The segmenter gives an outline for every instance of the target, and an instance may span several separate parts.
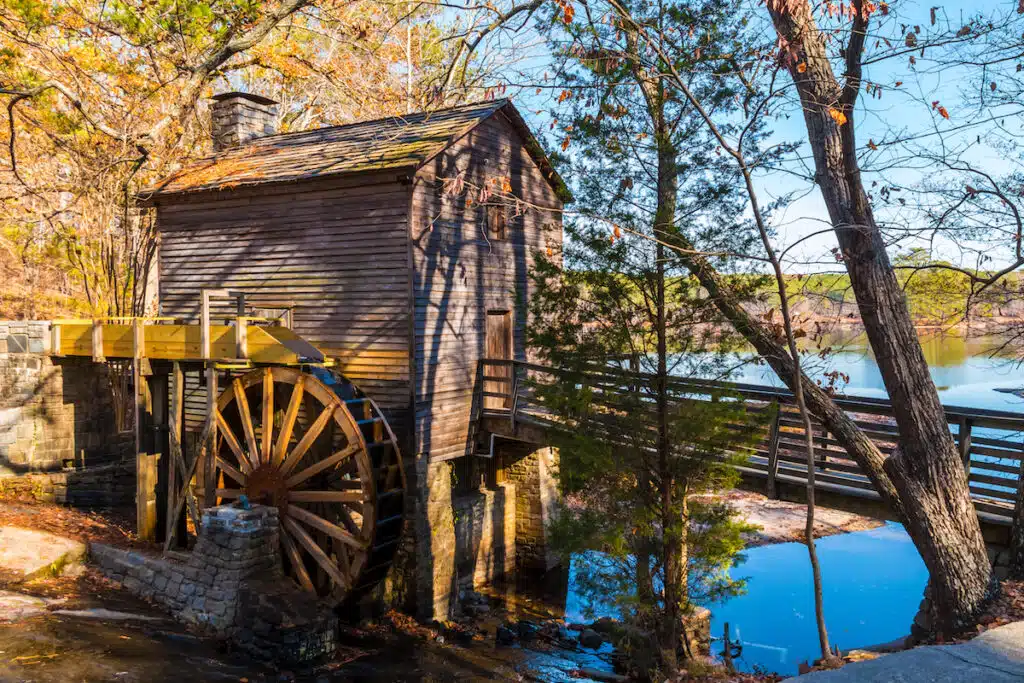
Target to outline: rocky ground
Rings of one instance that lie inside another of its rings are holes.
[[[804,540],[806,520],[806,504],[770,499],[762,494],[737,489],[720,494],[717,498],[727,501],[750,523],[761,527],[760,531],[748,535],[747,539],[749,547],[789,542],[800,542]],[[816,505],[814,535],[818,538],[844,533],[867,530],[882,526],[884,521],[861,515]]]

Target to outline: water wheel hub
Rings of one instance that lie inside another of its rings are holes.
[[[245,487],[245,491],[251,503],[257,503],[277,507],[281,513],[285,513],[288,505],[288,489],[285,479],[280,473],[279,469],[268,464],[262,464],[248,475]]]

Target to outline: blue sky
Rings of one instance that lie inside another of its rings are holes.
[[[944,144],[947,149],[972,144],[966,157],[994,175],[1004,175],[1012,167],[991,144],[992,124],[975,126],[958,133],[962,125],[985,115],[965,102],[965,94],[974,93],[981,82],[981,71],[973,68],[937,68],[930,58],[931,50],[912,67],[906,55],[870,64],[865,69],[864,79],[882,86],[881,99],[862,93],[855,118],[859,146],[905,137],[916,137],[913,145],[884,146],[874,153],[865,149],[861,160],[867,181],[910,188],[950,178],[949,174],[921,161],[920,152],[936,151]],[[774,217],[780,247],[793,246],[786,266],[790,272],[813,272],[841,268],[828,256],[835,242],[820,193],[810,182],[792,173],[770,172],[757,179],[762,201],[790,192],[794,198],[785,212]],[[920,25],[922,39],[929,30],[948,28],[955,31],[976,15],[1015,11],[1017,0],[983,0],[935,5],[915,0],[894,0],[889,18],[875,17],[867,47],[868,59],[886,47],[874,42],[887,36],[896,46],[902,42],[903,26]],[[500,38],[497,43],[506,51],[502,54],[515,60],[513,71],[529,71],[535,80],[551,68],[542,42],[535,35],[521,34],[512,39]],[[551,91],[545,91],[538,97],[531,88],[509,91],[535,131],[548,132]],[[930,242],[917,238],[904,238],[892,251],[902,251],[914,246],[930,246],[935,256],[972,266],[977,255],[963,252],[952,243],[941,238]],[[774,140],[800,141],[807,136],[798,108],[790,107],[788,118],[780,116],[774,120]],[[916,228],[923,225],[921,218],[894,202],[890,207],[875,201],[876,218],[885,223]],[[988,266],[1005,263],[1010,253],[985,247],[994,259]],[[1003,122],[1010,131],[1024,133],[1020,115]],[[930,103],[937,101],[949,111],[949,120],[943,119]],[[801,171],[799,160],[789,163],[790,171]],[[936,27],[931,27],[931,7],[936,7]],[[998,80],[998,73],[987,72],[986,79]],[[810,154],[805,143],[800,155]]]

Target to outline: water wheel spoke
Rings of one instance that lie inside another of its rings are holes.
[[[216,464],[223,474],[228,476],[240,485],[245,485],[247,481],[247,477],[245,473],[234,467],[225,460],[218,456],[216,459]]]
[[[360,532],[359,526],[355,522],[350,513],[344,506],[340,506],[336,509],[343,524],[348,531],[355,536],[358,536]]]
[[[318,473],[334,466],[355,454],[360,448],[355,444],[351,444],[345,448],[301,471],[288,479],[286,483],[287,488],[291,489]]]
[[[274,382],[272,370],[269,367],[264,369],[262,399],[262,442],[261,457],[264,462],[270,462],[271,454],[273,431],[274,397]]]
[[[240,489],[230,488],[217,488],[214,494],[219,498],[228,499],[232,499],[232,500],[240,498],[244,491]]]
[[[350,576],[352,575],[351,566],[351,562],[347,546],[337,539],[332,539],[333,550],[336,557],[341,566],[343,574]]]
[[[290,506],[288,510],[288,516],[326,533],[330,536],[339,540],[358,550],[365,550],[365,544],[349,532],[334,524],[303,508],[296,506]]]
[[[233,390],[238,405],[238,409],[249,454],[255,455],[259,453],[258,447],[247,397],[245,391],[245,389],[240,378],[236,378],[233,382]]]
[[[302,459],[318,437],[323,431],[328,421],[333,417],[334,413],[338,407],[338,403],[333,403],[325,408],[310,427],[292,452],[288,456],[282,464],[280,470],[282,475],[287,475]]]
[[[299,526],[292,518],[294,510],[289,510],[289,516],[282,519],[285,527],[334,581],[343,588],[349,588],[351,581],[341,571],[339,567],[328,558],[325,552],[315,542],[304,529]]]
[[[258,467],[259,463],[252,460],[254,454],[248,455],[244,453],[238,440],[218,408],[214,408],[219,434],[234,454],[241,468],[245,470]]]
[[[296,382],[283,419],[281,427],[273,453],[273,464],[279,464],[284,460],[293,432],[302,403],[304,388],[305,376],[300,376]]]
[[[355,503],[361,503],[365,500],[361,491],[326,491],[302,490],[300,491],[291,491],[288,495],[289,502],[328,503],[342,503],[346,502]]]
[[[279,528],[279,537],[286,554],[290,562],[302,588],[310,592],[315,592],[315,587],[307,571],[300,553],[292,538],[284,528]]]

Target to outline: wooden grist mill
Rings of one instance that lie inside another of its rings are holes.
[[[244,293],[203,290],[200,324],[185,324],[165,318],[53,322],[52,354],[56,356],[87,356],[98,362],[131,362],[136,400],[135,426],[139,457],[139,531],[143,537],[164,539],[165,554],[181,557],[188,550],[202,524],[201,509],[226,503],[267,505],[278,508],[282,568],[301,587],[334,604],[355,600],[373,588],[387,573],[402,535],[405,486],[397,438],[376,403],[334,369],[335,362],[287,327],[287,317],[274,319],[247,316]],[[224,324],[211,324],[211,298],[235,298],[238,315]],[[182,429],[190,420],[203,423],[190,440]]]

